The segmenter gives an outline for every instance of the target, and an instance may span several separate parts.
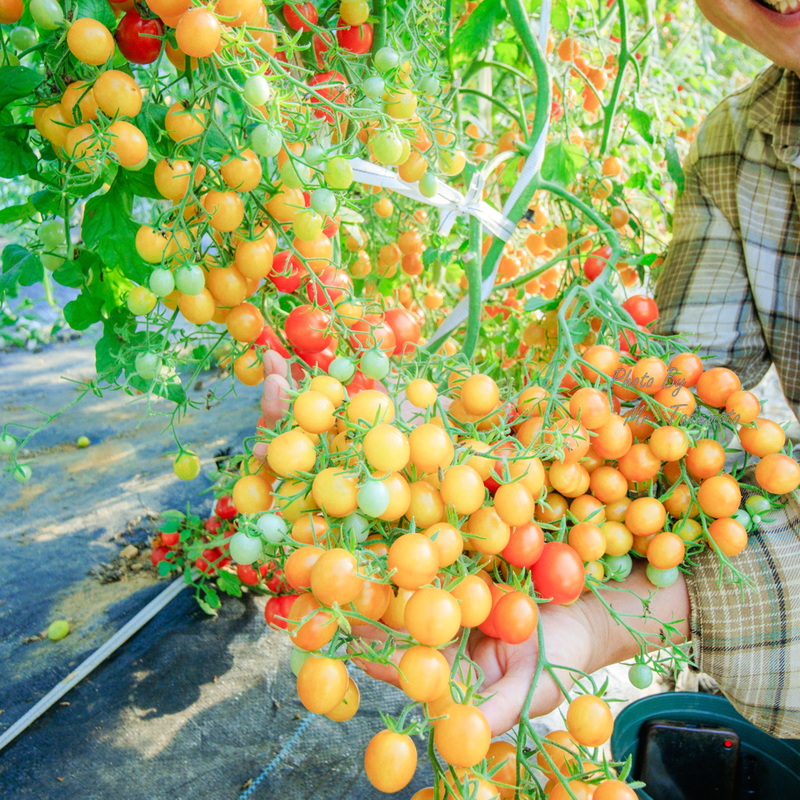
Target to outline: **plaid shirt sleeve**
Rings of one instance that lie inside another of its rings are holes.
[[[699,135],[685,166],[685,187],[676,204],[673,227],[674,234],[655,294],[660,313],[657,330],[661,334],[688,334],[690,345],[700,345],[700,354],[707,357],[709,365],[726,366],[734,370],[742,379],[745,386],[755,385],[769,369],[770,358],[751,294],[733,196],[738,175],[733,137],[727,130],[724,106],[711,114]],[[706,183],[703,173],[706,166],[711,168],[712,191]]]
[[[800,172],[800,161],[790,149],[799,141],[800,84],[795,76],[771,66],[749,87],[723,102],[704,122],[685,166],[685,188],[676,205],[673,241],[655,292],[661,315],[657,330],[661,333],[685,333],[710,364],[733,368],[748,388],[758,382],[774,360],[790,403],[798,409],[800,352],[796,344],[800,335],[798,206],[794,198]],[[772,522],[750,535],[747,548],[732,563],[754,582],[750,589],[728,581],[715,552],[708,550],[698,556],[687,583],[692,608],[690,621],[695,659],[699,668],[714,677],[735,708],[754,724],[774,735],[800,739],[800,506],[793,496]]]
[[[687,582],[692,611],[690,624],[695,658],[698,668],[716,679],[725,695],[742,715],[758,727],[773,735],[788,738],[800,738],[800,505],[792,496],[786,507],[774,513],[774,521],[760,526],[749,538],[747,548],[732,560],[736,567],[754,581],[754,587],[748,588],[724,580],[725,576],[716,554],[708,549],[698,557]]]

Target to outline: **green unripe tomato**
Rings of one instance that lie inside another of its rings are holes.
[[[318,145],[312,145],[307,148],[303,154],[303,157],[306,163],[313,166],[317,166],[325,162],[326,154],[323,148]]]
[[[138,316],[150,313],[155,307],[157,300],[156,295],[146,287],[142,286],[135,286],[129,293],[126,301],[129,311],[133,314]]]
[[[152,380],[158,374],[159,368],[159,358],[155,353],[149,352],[145,352],[137,355],[134,361],[134,367],[138,375],[145,380]]]
[[[420,90],[425,94],[429,96],[437,96],[441,90],[441,85],[439,80],[435,76],[431,75],[423,79],[420,84]]]
[[[53,271],[60,267],[65,262],[65,258],[60,255],[52,253],[41,253],[40,258],[43,267],[49,271]]]
[[[27,465],[17,465],[14,471],[14,477],[16,481],[20,483],[24,483],[31,479],[32,474],[32,470],[30,466],[26,464]]]
[[[356,370],[355,366],[351,360],[345,357],[338,357],[331,362],[328,368],[328,374],[332,377],[344,384],[348,383],[353,377]]]
[[[282,138],[276,130],[266,123],[258,124],[253,130],[250,139],[252,149],[259,155],[263,157],[273,157],[277,155],[283,144]]]
[[[365,96],[371,99],[375,100],[383,96],[385,89],[385,81],[379,76],[370,76],[363,81],[362,86],[362,90]]]
[[[429,171],[422,176],[418,182],[418,187],[421,194],[425,197],[430,198],[436,195],[438,188],[438,180],[436,176]]]
[[[646,665],[637,663],[630,667],[628,674],[629,680],[634,687],[643,690],[647,688],[652,684],[653,678],[653,671]]]
[[[367,479],[359,488],[357,495],[358,507],[365,516],[374,518],[379,516],[385,512],[389,505],[390,501],[390,492],[384,483],[380,481]]]
[[[656,587],[663,588],[673,585],[679,577],[679,571],[677,567],[666,569],[658,569],[649,564],[646,566],[646,575],[648,580]]]
[[[65,239],[65,235],[63,222],[55,219],[50,219],[41,223],[38,229],[39,239],[46,248],[51,249],[55,248],[64,243]]]
[[[380,164],[386,165],[395,164],[401,157],[403,149],[402,137],[392,129],[388,129],[380,132],[371,140],[370,145],[373,153]],[[426,176],[430,174],[426,172]]]
[[[292,651],[290,657],[290,667],[295,676],[298,676],[300,669],[307,659],[311,656],[311,652],[295,647]]]
[[[341,157],[334,157],[327,162],[324,168],[323,175],[326,185],[332,189],[345,189],[349,188],[353,181],[353,171],[351,166],[345,158]]]
[[[53,641],[59,641],[65,638],[70,632],[70,626],[67,620],[56,620],[49,625],[47,631],[47,638]]]
[[[0,436],[0,454],[10,454],[17,448],[17,440],[9,434],[5,433]]]
[[[78,437],[76,441],[76,446],[82,449],[87,447],[90,445],[90,441],[88,437],[84,435]]]
[[[389,372],[390,366],[390,362],[388,356],[381,350],[376,349],[365,352],[362,357],[359,365],[362,373],[367,377],[376,380],[383,380]]]
[[[263,75],[255,75],[247,78],[244,85],[243,92],[244,99],[253,106],[260,106],[265,104],[271,97],[272,93],[271,88],[269,83]]]
[[[627,578],[631,571],[633,563],[630,555],[624,554],[625,555],[615,556],[606,555],[601,559],[606,568],[606,573],[609,578],[619,582]]]
[[[20,51],[26,50],[34,46],[38,40],[38,35],[33,29],[23,26],[17,26],[9,33],[9,38],[14,48]]]
[[[174,283],[179,292],[188,295],[198,295],[205,287],[205,274],[201,268],[195,264],[188,264],[177,269],[174,275]]]
[[[765,497],[761,495],[751,495],[744,503],[746,510],[753,515],[762,515],[767,513],[770,511],[771,507],[770,501]]]
[[[391,69],[396,68],[399,64],[400,58],[397,52],[391,47],[386,46],[379,49],[373,56],[373,63],[375,67],[379,72],[384,73]]]
[[[731,517],[742,525],[747,530],[752,528],[754,521],[753,517],[743,508],[738,508]]]
[[[172,273],[169,269],[161,268],[157,268],[151,273],[148,283],[150,290],[158,297],[167,297],[175,288],[175,280]]]
[[[309,167],[298,162],[294,162],[291,160],[287,160],[281,166],[279,170],[280,181],[287,186],[291,188],[302,188],[311,178],[311,171]]]
[[[46,30],[50,31],[55,30],[64,24],[65,17],[61,6],[54,0],[31,0],[29,7],[32,16],[37,25]]]
[[[265,513],[257,519],[256,526],[263,537],[269,544],[278,544],[284,541],[288,534],[288,526],[286,522],[283,518],[271,513]]]
[[[370,522],[364,517],[356,513],[349,515],[342,520],[342,530],[347,535],[352,535],[357,543],[363,543],[368,537],[371,527]]]
[[[325,216],[330,216],[336,211],[336,196],[330,190],[323,188],[317,188],[311,195],[311,208],[318,214]]]
[[[261,539],[257,537],[251,537],[242,531],[238,531],[229,539],[229,552],[232,560],[238,564],[251,564],[262,556],[263,548],[263,544]]]
[[[313,241],[319,238],[322,234],[324,223],[324,219],[314,209],[303,209],[296,214],[292,223],[293,231],[297,238],[304,241]]]
[[[173,465],[173,470],[175,474],[179,479],[187,481],[195,478],[199,475],[201,466],[199,457],[194,453],[190,451],[184,451],[175,458]]]

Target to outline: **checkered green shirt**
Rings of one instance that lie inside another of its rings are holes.
[[[755,81],[725,100],[704,120],[685,165],[686,185],[676,205],[673,241],[655,292],[661,315],[659,333],[687,333],[711,363],[733,368],[748,388],[757,383],[774,361],[789,404],[797,415],[800,403],[800,77],[774,65],[760,73]],[[800,738],[800,508],[794,498],[780,518],[751,535],[747,549],[735,559],[736,566],[755,580],[757,589],[744,593],[736,586],[720,584],[719,565],[713,553],[703,555],[687,582],[692,604],[692,634],[698,667],[716,678],[725,694],[745,717],[774,735]]]

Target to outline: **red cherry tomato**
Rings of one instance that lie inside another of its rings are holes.
[[[338,218],[326,217],[326,221],[325,226],[323,229],[323,234],[329,239],[334,237],[338,232],[340,227],[340,223]]]
[[[355,26],[338,27],[344,25],[340,17],[337,23],[338,30],[336,34],[339,45],[344,49],[352,53],[360,55],[369,52],[372,46],[373,38],[372,26],[367,23]]]
[[[331,302],[335,303],[344,296],[352,293],[353,285],[348,272],[331,267],[321,270],[318,276],[319,281],[309,280],[306,289],[309,301],[313,304],[326,308],[330,308]]]
[[[657,319],[659,315],[658,307],[653,299],[642,295],[634,295],[627,299],[622,305],[638,325],[645,326]]]
[[[234,518],[238,512],[233,502],[231,495],[224,495],[217,500],[215,505],[214,512],[218,517],[225,520]]]
[[[179,544],[180,538],[180,533],[176,531],[177,532],[161,533],[160,538],[163,545],[169,548],[172,548]]]
[[[265,324],[261,333],[254,343],[257,346],[262,346],[275,351],[285,358],[289,358],[290,354],[275,331],[271,326]]]
[[[157,567],[160,562],[172,560],[170,559],[174,552],[165,546],[161,545],[154,548],[151,552],[151,562],[154,567]]]
[[[395,346],[393,351],[394,355],[399,355],[413,348],[419,341],[421,337],[421,328],[414,316],[404,308],[393,308],[385,311],[385,321],[395,334]]]
[[[267,602],[265,609],[265,620],[270,627],[274,627],[282,629],[287,629],[288,623],[288,617],[292,606],[298,595],[282,595],[277,597],[271,597]]]
[[[130,62],[141,64],[148,64],[154,62],[160,54],[163,41],[161,37],[164,33],[164,23],[158,18],[144,19],[135,9],[131,9],[121,19],[115,33],[116,41],[120,51]]]
[[[352,398],[361,391],[374,388],[375,380],[366,377],[361,371],[357,370],[347,387],[348,396]]]
[[[236,568],[237,576],[242,583],[248,586],[253,586],[259,583],[261,577],[258,570],[251,565],[241,564],[237,564]]]
[[[204,524],[204,528],[209,535],[214,536],[219,534],[222,527],[222,522],[219,518],[215,517],[211,517],[206,520]]]
[[[324,68],[324,57],[330,47],[331,41],[329,34],[315,34],[312,37],[312,44],[318,70]]]
[[[280,292],[292,293],[298,289],[306,276],[306,272],[300,259],[290,251],[281,251],[275,254],[271,271],[268,277]]]
[[[309,31],[312,25],[316,25],[318,21],[318,13],[316,8],[312,2],[302,2],[293,4],[285,3],[283,7],[283,15],[287,25],[292,29],[296,31]]]
[[[397,344],[394,332],[383,315],[369,314],[353,323],[350,327],[350,339],[352,347],[357,351],[366,350],[378,347],[388,354],[393,353]]]
[[[585,577],[583,561],[573,547],[563,542],[549,542],[544,545],[541,555],[531,568],[534,587],[541,598],[550,599],[556,604],[565,604],[573,601],[579,597],[583,589]]]
[[[331,362],[336,358],[336,353],[334,347],[330,346],[316,353],[305,353],[297,352],[296,355],[305,363],[311,367],[319,367],[322,371],[327,372]]]
[[[332,70],[313,76],[307,83],[322,97],[335,103],[344,103],[346,91],[348,84],[347,80],[339,71]],[[330,123],[334,122],[333,113],[333,107],[323,103],[320,108],[315,110],[314,114]],[[309,102],[313,104],[319,104],[323,102],[317,97],[310,95]]]
[[[266,587],[272,592],[276,594],[281,594],[287,591],[288,585],[284,579],[283,571],[275,568],[272,574],[266,581]],[[269,570],[270,565],[266,564],[261,567],[262,570]]]
[[[611,246],[605,245],[595,250],[585,259],[583,267],[584,273],[589,281],[594,281],[602,272],[605,268],[612,251]]]
[[[331,336],[329,332],[330,317],[325,311],[308,304],[295,307],[287,317],[284,324],[284,329],[287,340],[297,351],[309,354],[317,353],[327,348],[331,343]]]
[[[195,559],[195,567],[206,575],[216,575],[221,567],[224,566],[223,552],[218,548],[210,548],[202,551],[202,555]]]

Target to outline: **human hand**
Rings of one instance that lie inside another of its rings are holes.
[[[518,722],[536,671],[539,655],[539,641],[537,633],[521,644],[512,645],[486,635],[475,628],[470,635],[465,654],[483,671],[484,679],[479,691],[487,699],[480,707],[490,726],[493,737],[503,734]],[[593,652],[605,627],[594,624],[585,599],[580,599],[569,606],[539,605],[545,652],[548,662],[587,672],[593,667]],[[557,708],[564,698],[550,671],[543,670],[538,679],[528,711],[531,717],[544,715]],[[396,666],[380,665],[357,658],[356,663],[370,676],[398,686],[399,678]],[[573,673],[559,668],[555,673],[566,690],[574,684]],[[358,634],[367,639],[386,639],[386,633],[371,627],[368,633],[361,627]],[[459,648],[452,644],[443,651],[451,665]],[[403,654],[399,650],[394,657],[395,663]]]
[[[290,403],[288,392],[290,387],[288,361],[274,350],[265,350],[262,357],[265,376],[260,404],[262,416],[267,426],[273,427],[287,414]],[[256,458],[263,459],[266,455],[267,443],[259,441],[253,446],[253,454]]]
[[[591,592],[584,593],[569,606],[546,603],[539,605],[541,633],[547,662],[567,669],[554,669],[556,676],[565,690],[570,688],[579,672],[590,674],[603,667],[633,658],[639,651],[643,640],[651,650],[664,645],[664,621],[670,622],[674,630],[672,641],[677,644],[688,640],[690,609],[687,587],[682,576],[672,585],[658,590],[647,580],[644,562],[637,562],[627,580],[602,590],[603,602]],[[538,632],[521,644],[511,645],[485,635],[477,629],[471,632],[466,654],[483,671],[484,679],[479,691],[487,700],[480,707],[489,723],[493,736],[501,735],[518,721],[535,674],[540,654]],[[545,669],[539,676],[528,711],[531,717],[545,715],[559,706],[564,697],[550,670]],[[397,667],[378,665],[355,659],[370,676],[399,685]],[[385,632],[372,628],[370,634],[359,628],[358,634],[365,639],[386,639]],[[636,639],[627,627],[614,621],[607,609],[611,608],[639,633]],[[443,652],[452,665],[458,648],[452,645]],[[399,661],[402,651],[395,654],[395,661]]]

